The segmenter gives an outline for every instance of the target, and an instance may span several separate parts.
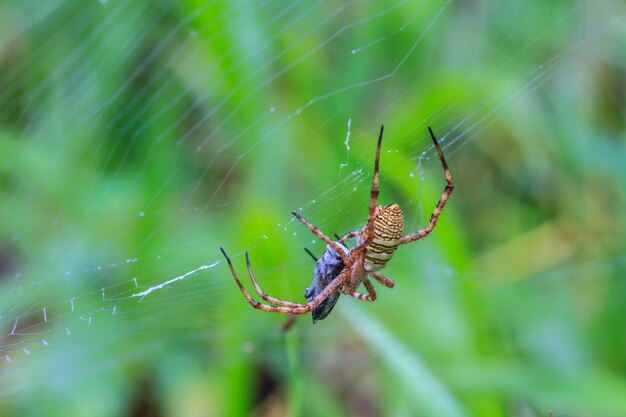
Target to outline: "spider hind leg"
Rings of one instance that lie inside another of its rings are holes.
[[[407,235],[400,239],[400,245],[409,243],[427,236],[435,228],[437,221],[447,202],[454,188],[454,184],[445,158],[440,146],[431,128],[429,126],[428,128],[430,135],[442,164],[446,179],[446,185],[443,193],[432,214],[428,225],[424,228],[413,233]]]
[[[377,202],[379,193],[379,169],[380,153],[384,130],[384,125],[381,125],[381,127],[378,139],[374,167],[374,172],[370,196],[368,216],[367,222],[363,230],[359,235],[359,242],[352,251],[353,257],[358,257],[364,252],[366,247],[371,243],[374,238],[374,226],[376,215]],[[343,238],[356,237],[356,233],[353,237],[351,232]]]

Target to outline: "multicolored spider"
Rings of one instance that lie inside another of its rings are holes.
[[[253,299],[241,283],[229,258],[223,248],[220,248],[227,261],[233,276],[240,289],[253,308],[266,311],[293,314],[313,313],[313,322],[325,318],[333,308],[340,294],[346,294],[363,301],[375,301],[377,297],[376,292],[370,280],[371,277],[390,289],[395,285],[394,281],[378,272],[383,268],[392,257],[398,246],[415,241],[427,236],[434,228],[441,213],[454,187],[454,184],[442,151],[431,128],[428,129],[442,164],[446,178],[446,186],[426,228],[403,236],[404,223],[402,209],[396,204],[381,206],[377,205],[379,190],[379,162],[384,126],[381,126],[376,152],[373,181],[367,222],[362,230],[351,232],[334,241],[297,213],[293,212],[294,216],[328,245],[323,255],[318,260],[311,254],[317,262],[313,282],[305,292],[308,302],[303,304],[286,301],[264,294],[254,277],[248,253],[245,254],[249,276],[259,296],[269,304],[263,304]],[[353,248],[345,247],[344,242],[355,237],[358,241]],[[356,292],[361,283],[365,287],[367,294]]]

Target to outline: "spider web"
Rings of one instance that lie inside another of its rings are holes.
[[[62,391],[74,389],[87,377],[112,375],[122,365],[155,358],[201,356],[207,364],[219,358],[236,365],[240,355],[228,355],[234,345],[243,356],[253,351],[271,361],[281,361],[284,349],[279,317],[253,312],[238,291],[218,248],[226,248],[244,282],[248,284],[243,253],[249,251],[256,276],[268,292],[285,299],[302,301],[302,290],[309,285],[313,263],[301,248],[321,253],[325,247],[289,213],[295,209],[329,235],[359,229],[365,220],[377,130],[386,125],[381,162],[381,203],[397,200],[405,210],[407,232],[423,227],[444,186],[444,176],[426,130],[431,125],[438,137],[460,191],[474,188],[479,177],[466,172],[464,152],[474,146],[485,151],[502,121],[543,134],[546,125],[526,126],[547,118],[552,107],[532,108],[535,96],[550,97],[568,75],[578,82],[576,71],[611,59],[623,41],[623,4],[619,2],[537,2],[522,7],[513,2],[483,6],[448,1],[398,2],[233,2],[85,2],[58,0],[43,4],[11,2],[0,6],[0,76],[3,224],[0,341],[2,393],[27,393],[36,387]],[[452,280],[474,283],[473,273],[456,270],[452,258],[441,255],[455,233],[451,230],[434,239],[444,250],[406,248],[386,271],[399,282],[401,275],[438,276],[405,290],[436,287]],[[304,345],[333,343],[350,320],[353,305],[340,306],[336,325],[310,327],[308,316],[301,323]],[[624,272],[624,257],[591,258],[580,271],[597,269],[608,275]],[[572,265],[564,263],[543,278],[571,273]],[[520,144],[532,162],[545,163],[532,155],[535,142]],[[359,350],[351,361],[371,362],[370,353]],[[445,227],[467,221],[458,207],[455,215]],[[497,39],[488,45],[480,44],[484,31]],[[466,415],[458,405],[450,407],[447,415]],[[491,282],[481,284],[488,293],[502,286]],[[315,363],[321,354],[308,351],[305,360]],[[619,167],[617,154],[604,167]]]

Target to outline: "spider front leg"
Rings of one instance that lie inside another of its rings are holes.
[[[220,248],[227,261],[232,274],[241,291],[253,308],[271,312],[277,312],[289,314],[304,314],[310,312],[318,306],[333,293],[338,291],[347,281],[350,277],[350,269],[346,268],[332,281],[312,300],[305,304],[301,304],[289,302],[271,297],[263,293],[256,281],[252,272],[247,251],[246,256],[249,274],[255,288],[260,295],[269,302],[277,305],[277,306],[260,303],[253,299],[243,286],[237,275],[230,259],[223,248]]]
[[[400,239],[400,245],[412,242],[428,235],[434,228],[437,222],[439,216],[448,200],[450,195],[454,188],[454,184],[443,153],[431,128],[427,127],[431,136],[442,164],[445,174],[447,183],[443,193],[436,207],[431,216],[428,226],[416,232],[407,235]]]
[[[260,287],[254,278],[251,269],[251,265],[249,259],[248,252],[245,253],[246,261],[250,277],[257,292],[264,300],[269,302],[275,304],[286,307],[297,307],[301,304],[289,302],[278,299],[265,294]],[[224,249],[220,247],[220,249],[225,257],[227,261],[232,274],[240,289],[251,305],[260,304],[253,299],[245,289],[239,279],[235,271],[231,261]]]
[[[251,267],[251,265],[247,251],[245,255],[246,257],[246,262],[249,275],[257,293],[261,296],[261,298],[273,304],[289,307],[297,307],[301,304],[290,302],[284,301],[268,295],[264,293],[254,278],[253,273]]]
[[[313,233],[333,248],[339,255],[342,259],[345,264],[349,263],[350,259],[345,253],[342,247],[336,242],[331,239],[322,232],[320,230],[294,211],[292,214],[306,226]]]

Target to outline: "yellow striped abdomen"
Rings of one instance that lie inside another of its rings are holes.
[[[374,236],[373,240],[366,248],[365,252],[364,269],[369,272],[376,271],[382,269],[393,255],[399,243],[400,238],[403,237],[403,230],[404,226],[402,209],[396,204],[391,204],[386,206],[378,206],[374,226]]]

